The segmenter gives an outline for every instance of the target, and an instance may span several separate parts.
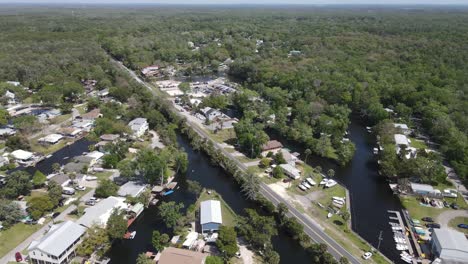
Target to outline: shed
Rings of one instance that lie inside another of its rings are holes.
[[[432,194],[436,192],[435,191],[433,187],[431,185],[414,183],[410,183],[411,189],[413,192],[414,193],[424,195],[428,194]]]
[[[442,259],[443,263],[468,263],[468,241],[464,234],[460,232],[447,228],[443,228],[439,229],[434,229],[432,236],[431,249],[434,255]]]
[[[222,223],[222,221],[221,202],[216,200],[209,200],[201,202],[200,215],[200,222],[202,229],[202,233],[209,232],[218,231],[219,227]]]

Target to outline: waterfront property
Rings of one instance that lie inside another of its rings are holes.
[[[113,210],[116,209],[120,210],[129,208],[125,202],[125,198],[111,196],[99,202],[95,206],[91,207],[85,209],[85,213],[77,222],[77,223],[86,227],[90,227],[95,224],[102,227],[105,227],[110,216]]]
[[[221,202],[217,200],[209,200],[201,202],[200,207],[200,224],[202,229],[202,233],[215,232],[219,230],[219,227],[222,223]]]
[[[36,264],[42,264],[46,263],[51,264],[58,264],[69,263],[75,255],[75,249],[80,242],[86,231],[86,228],[71,221],[68,221],[52,226],[46,235],[39,240],[33,241],[28,248],[28,253],[31,263]]]
[[[432,234],[431,249],[434,255],[442,260],[442,263],[468,263],[468,241],[464,234],[460,232],[451,229],[445,228],[440,229],[434,229]]]
[[[49,144],[55,144],[59,142],[59,141],[63,139],[63,136],[60,134],[50,134],[44,137],[39,139],[38,141],[42,143]]]
[[[299,179],[300,177],[300,170],[294,167],[290,164],[280,164],[279,166],[283,169],[284,173],[289,177],[293,179]]]
[[[262,156],[267,156],[269,152],[272,152],[274,154],[281,150],[283,146],[282,143],[276,140],[270,140],[262,146]]]
[[[129,181],[121,186],[118,191],[118,195],[122,197],[130,196],[133,197],[138,197],[141,193],[145,191],[147,185],[137,181]]]

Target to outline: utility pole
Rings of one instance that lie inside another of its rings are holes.
[[[382,239],[383,241],[382,235],[382,231],[380,231],[378,239],[379,240],[378,244],[377,251],[379,251],[380,246]]]

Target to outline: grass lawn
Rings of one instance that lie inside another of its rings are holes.
[[[466,234],[468,234],[468,229],[460,228],[456,226],[459,224],[468,224],[468,217],[456,217],[449,222],[449,226],[457,230]]]
[[[415,197],[411,196],[400,196],[400,200],[405,208],[409,211],[411,218],[417,219],[421,219],[423,217],[428,217],[437,218],[438,215],[445,211],[450,210],[454,209],[443,207],[445,208],[436,208],[431,206],[427,206],[421,205],[419,200]],[[468,209],[468,206],[463,199],[460,198],[456,201],[460,208],[459,210],[464,210]],[[456,198],[443,198],[450,204],[455,202]]]
[[[0,256],[3,256],[13,249],[31,235],[42,227],[42,225],[27,225],[23,223],[19,223],[6,230],[0,232]]]
[[[108,179],[113,173],[112,171],[105,171],[101,172],[98,172],[94,174],[98,179],[96,180],[100,181],[104,179]]]
[[[82,105],[80,106],[75,108],[78,110],[78,111],[80,115],[85,114],[87,109],[87,105]]]
[[[256,161],[257,161],[261,160],[257,158],[258,159],[251,159],[245,156],[236,156],[236,160],[237,158],[240,162],[245,163]]]
[[[66,120],[71,118],[71,114],[64,114],[66,115],[61,115],[56,117],[50,120],[51,124],[56,124],[66,121]]]
[[[228,140],[237,137],[233,128],[230,128],[228,129],[219,130],[217,133],[212,133],[214,132],[210,131],[210,137],[216,141],[222,143]]]
[[[410,138],[411,142],[410,144],[412,148],[413,147],[419,149],[426,149],[428,148],[424,141],[413,138]]]
[[[234,227],[236,224],[237,215],[234,212],[227,204],[218,193],[212,190],[210,195],[205,189],[200,195],[195,207],[199,208],[201,202],[204,201],[212,199],[221,201],[222,220],[223,224],[223,225],[228,226]]]

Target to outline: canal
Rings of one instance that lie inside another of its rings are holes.
[[[194,152],[190,146],[187,139],[179,136],[178,141],[179,145],[185,149],[188,155],[189,161],[189,165],[186,176],[177,178],[176,180],[180,187],[172,194],[165,199],[169,201],[181,202],[185,205],[185,209],[196,201],[197,197],[187,190],[186,179],[198,182],[202,187],[214,190],[220,194],[227,203],[237,214],[242,215],[245,208],[254,208],[254,205],[249,202],[241,195],[239,187],[230,176],[226,174],[223,170],[216,166],[211,165],[209,157],[200,152]],[[109,255],[112,264],[121,264],[134,263],[139,253],[149,251],[153,251],[151,244],[151,237],[153,230],[158,230],[161,232],[168,232],[163,223],[157,219],[156,207],[149,207],[143,213],[131,227],[131,231],[136,230],[137,232],[135,239],[123,241],[113,246]],[[281,255],[281,263],[288,263],[303,264],[310,263],[310,256],[294,241],[283,233],[273,238],[273,247]]]
[[[349,133],[349,139],[356,145],[356,151],[352,160],[346,166],[342,167],[331,161],[320,157],[313,156],[309,157],[308,162],[311,166],[320,166],[324,173],[330,169],[335,170],[335,178],[350,191],[352,222],[352,229],[377,249],[379,241],[378,237],[381,230],[383,240],[381,241],[380,250],[383,254],[396,263],[403,263],[400,258],[400,252],[396,250],[392,232],[389,223],[389,215],[387,210],[393,210],[400,211],[402,207],[397,197],[393,194],[384,178],[379,176],[377,164],[373,150],[376,143],[375,137],[366,131],[365,125],[356,117],[353,117],[348,129]],[[272,132],[269,137],[279,140],[287,147],[294,151],[300,152],[303,158],[304,149],[300,146],[286,141]]]

